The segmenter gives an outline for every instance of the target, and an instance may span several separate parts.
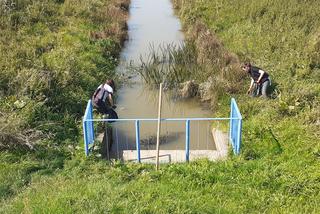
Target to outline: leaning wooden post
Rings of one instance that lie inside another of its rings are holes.
[[[159,96],[159,101],[158,116],[157,133],[157,137],[156,152],[157,150],[156,159],[156,170],[160,169],[159,168],[159,151],[160,137],[161,121],[161,114],[162,98],[162,83],[160,83]]]

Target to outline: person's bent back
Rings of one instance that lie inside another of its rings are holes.
[[[117,114],[113,109],[117,107],[114,104],[113,98],[113,94],[115,89],[115,85],[113,80],[108,80],[103,84],[99,85],[99,86],[95,91],[92,97],[92,101],[93,105],[97,110],[99,113],[107,115],[109,119],[118,119],[118,115]]]
[[[249,63],[245,63],[242,67],[242,69],[248,73],[250,75],[251,79],[251,83],[249,88],[247,92],[249,94],[251,94],[255,96],[258,96],[261,91],[262,97],[267,97],[267,90],[271,83],[269,76],[269,74],[260,68],[253,66]]]

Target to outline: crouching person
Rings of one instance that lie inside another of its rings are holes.
[[[92,97],[92,101],[93,105],[97,110],[100,113],[106,115],[106,118],[111,119],[118,119],[118,116],[114,109],[117,107],[114,104],[113,98],[113,94],[115,90],[115,85],[113,80],[107,80],[105,83],[100,85],[95,91]]]
[[[247,94],[251,94],[253,96],[259,96],[261,93],[262,97],[266,98],[268,97],[267,92],[268,94],[268,88],[270,87],[271,83],[269,76],[269,74],[260,68],[253,66],[249,63],[245,63],[242,67],[243,70],[245,71],[250,75],[251,79],[251,83],[249,88],[247,92]]]

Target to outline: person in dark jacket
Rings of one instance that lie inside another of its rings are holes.
[[[253,66],[249,63],[245,63],[242,67],[243,70],[247,72],[250,76],[251,77],[251,81],[250,86],[247,92],[247,94],[251,94],[254,96],[258,96],[261,92],[262,97],[268,98],[267,97],[267,90],[271,83],[269,76],[269,74],[260,68],[255,66]]]

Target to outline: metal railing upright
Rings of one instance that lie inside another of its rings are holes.
[[[87,157],[89,154],[89,146],[92,145],[93,145],[95,137],[94,132],[93,115],[93,111],[92,102],[90,99],[87,104],[87,105],[83,119],[83,123],[84,141],[85,153]]]
[[[232,144],[233,150],[235,154],[239,154],[240,152],[242,128],[242,117],[236,102],[234,98],[232,98],[231,101],[230,123],[230,129],[229,133],[230,143]]]

